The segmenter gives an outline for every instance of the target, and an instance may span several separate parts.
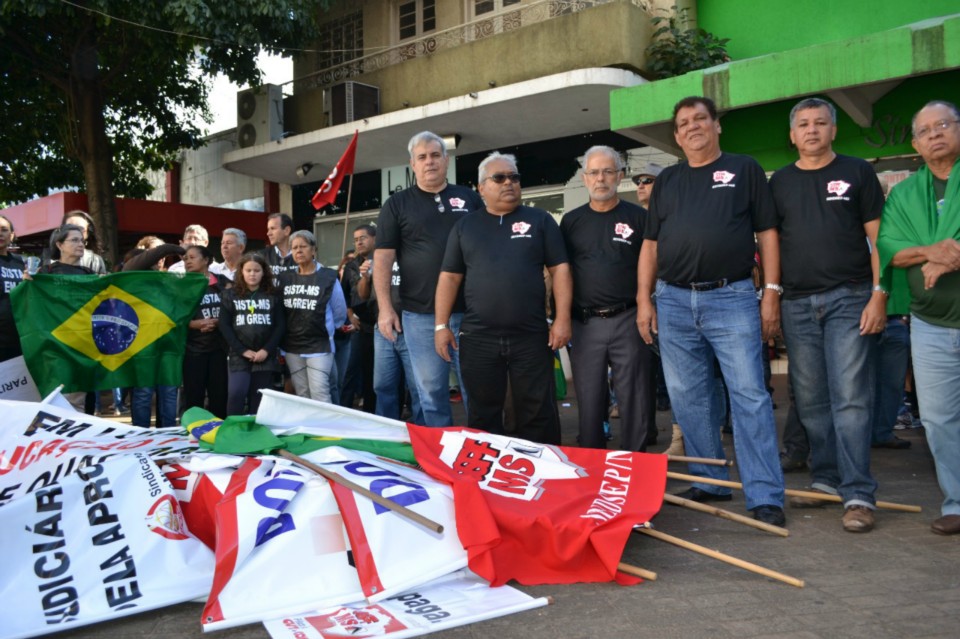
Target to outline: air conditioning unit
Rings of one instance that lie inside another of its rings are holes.
[[[324,109],[328,115],[330,125],[335,125],[380,115],[379,87],[348,81],[343,83],[332,86],[324,92]]]
[[[238,92],[237,97],[237,135],[239,148],[245,148],[281,139],[283,131],[283,97],[281,87],[277,85],[269,84]]]

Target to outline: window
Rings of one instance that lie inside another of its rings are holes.
[[[420,36],[436,29],[436,0],[410,0],[400,2],[398,6],[398,34],[401,41]]]
[[[317,41],[322,49],[317,56],[317,70],[328,69],[346,62],[363,56],[363,22],[362,11],[358,11],[325,23],[320,26],[320,35]]]
[[[474,10],[474,16],[479,16],[488,13],[499,11],[506,7],[520,3],[521,0],[473,0]]]

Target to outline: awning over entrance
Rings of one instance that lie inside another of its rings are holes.
[[[737,112],[723,118],[723,147],[727,150],[754,154],[768,168],[794,156],[788,145],[786,116],[795,102],[809,95],[826,95],[846,114],[839,123],[841,133],[847,132],[851,148],[846,150],[839,135],[835,149],[863,157],[880,157],[912,152],[909,143],[909,121],[913,113],[928,100],[937,98],[955,101],[960,95],[960,13],[854,38],[742,60],[664,80],[614,91],[611,96],[611,130],[671,153],[680,154],[672,133],[672,107],[681,97],[704,94],[715,100],[721,113]]]
[[[426,129],[443,136],[460,136],[456,156],[607,129],[609,125],[609,99],[610,91],[647,82],[640,75],[626,70],[610,68],[590,68],[575,70],[455,97],[439,102],[324,128],[228,153],[224,156],[224,166],[229,170],[283,184],[295,184],[323,179],[342,154],[355,130],[360,130],[355,169],[358,173],[408,164],[407,142],[415,134]],[[297,178],[296,169],[306,163],[319,164],[307,178]]]

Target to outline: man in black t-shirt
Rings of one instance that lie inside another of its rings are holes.
[[[619,404],[622,450],[645,451],[648,433],[656,429],[654,353],[640,338],[633,311],[636,305],[638,261],[646,212],[642,207],[618,199],[617,188],[623,176],[623,166],[620,154],[608,146],[593,146],[584,154],[583,179],[590,198],[589,203],[565,213],[560,224],[573,276],[572,347],[570,353],[579,412],[579,444],[585,447],[606,448],[603,430],[609,399],[607,367],[612,368],[612,378]]]
[[[779,332],[779,263],[776,213],[763,170],[751,157],[722,153],[719,143],[720,128],[715,105],[708,97],[688,97],[674,105],[675,138],[688,160],[664,169],[654,185],[639,262],[637,324],[644,341],[650,345],[658,332],[663,368],[674,412],[683,432],[687,455],[723,459],[720,431],[723,411],[722,402],[715,401],[714,355],[719,362],[730,396],[737,460],[748,507],[758,521],[784,526],[783,500],[784,488],[770,396],[765,387],[761,352],[762,340]],[[729,490],[697,483],[679,496],[697,501],[730,501]],[[759,311],[752,275],[755,249],[755,233],[766,283]],[[726,467],[690,463],[690,473],[722,480],[729,476]],[[653,301],[655,283],[656,309]]]
[[[396,333],[404,332],[406,346],[411,359],[425,426],[452,426],[449,392],[450,362],[439,357],[435,351],[433,338],[435,326],[434,297],[441,264],[450,231],[454,224],[468,212],[483,207],[483,202],[474,190],[447,182],[448,155],[443,139],[430,132],[420,132],[409,141],[410,164],[416,179],[416,184],[391,196],[384,205],[379,215],[373,279],[379,304],[378,329],[384,338],[394,342]],[[402,320],[390,301],[391,267],[395,260],[404,274],[401,282]],[[448,321],[456,334],[459,330],[463,307],[461,297],[455,304]],[[458,377],[462,380],[458,357],[454,350],[452,363]]]
[[[458,346],[448,321],[462,283],[465,307],[459,342],[465,388],[469,395],[468,426],[503,435],[503,414],[508,378],[512,394],[518,436],[546,444],[560,444],[560,425],[556,406],[553,351],[569,343],[572,281],[562,236],[556,223],[547,211],[521,205],[520,178],[514,156],[492,153],[479,166],[479,188],[486,207],[459,220],[451,231],[437,287],[435,347],[439,356],[449,361]],[[551,273],[556,319],[548,326],[545,308],[544,267]]]
[[[356,257],[345,265],[343,279],[348,285],[344,287],[348,310],[348,319],[355,329],[351,339],[351,352],[347,367],[353,370],[347,373],[348,378],[352,373],[360,376],[363,381],[363,411],[374,414],[376,407],[376,395],[374,389],[374,329],[377,319],[377,305],[375,300],[371,301],[373,253],[376,237],[376,227],[370,224],[363,224],[355,228],[353,235]],[[341,397],[341,404],[350,408],[353,404],[353,397]]]
[[[817,97],[800,101],[790,112],[790,138],[798,151],[799,159],[776,172],[769,181],[778,211],[783,292],[782,306],[784,334],[790,359],[789,373],[798,413],[810,442],[812,489],[841,497],[844,503],[843,528],[850,532],[867,532],[873,528],[876,484],[869,471],[877,337],[886,325],[887,292],[880,286],[879,257],[870,247],[876,243],[884,197],[874,169],[864,160],[835,154],[831,146],[836,134],[836,111],[832,104]],[[793,497],[792,506],[824,506],[823,501]]]

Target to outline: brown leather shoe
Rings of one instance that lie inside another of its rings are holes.
[[[864,506],[858,505],[847,507],[842,518],[842,524],[845,531],[850,532],[861,533],[868,532],[873,529],[875,521],[872,510]]]
[[[934,533],[942,535],[951,535],[960,533],[960,515],[946,515],[939,518],[932,523],[931,528]]]

